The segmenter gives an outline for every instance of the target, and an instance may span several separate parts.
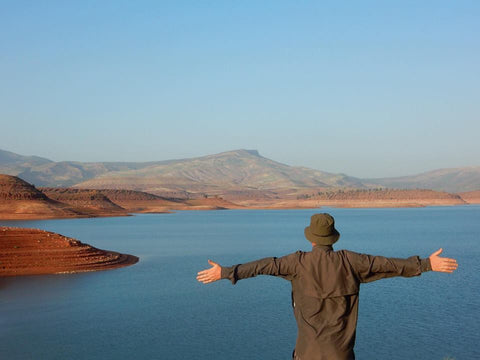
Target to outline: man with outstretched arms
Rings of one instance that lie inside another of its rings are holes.
[[[221,266],[211,260],[207,260],[212,267],[198,273],[197,280],[206,284],[222,279],[228,279],[234,284],[239,280],[262,275],[278,276],[289,280],[292,285],[292,305],[298,328],[298,334],[293,358],[297,360],[349,360],[355,358],[354,347],[358,310],[359,284],[396,276],[410,277],[417,276],[426,271],[453,272],[458,266],[456,260],[439,256],[443,249],[436,250],[429,258],[424,259],[414,256],[404,259],[361,254],[346,250],[334,251],[332,245],[341,237],[334,225],[334,218],[330,215],[325,213],[313,215],[309,226],[305,228],[305,236],[312,244],[312,251],[307,252],[299,251],[279,258],[271,257],[229,267]]]

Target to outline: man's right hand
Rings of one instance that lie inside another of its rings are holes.
[[[435,252],[429,256],[430,261],[432,270],[433,271],[440,272],[444,272],[451,273],[457,269],[458,267],[457,261],[454,259],[442,257],[438,255],[441,254],[443,250],[441,247],[440,249]]]
[[[208,263],[213,266],[209,269],[206,269],[197,273],[197,280],[205,284],[213,282],[221,279],[221,266],[211,260],[208,260]]]

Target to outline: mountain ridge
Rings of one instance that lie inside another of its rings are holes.
[[[384,178],[362,179],[368,183],[372,183],[391,188],[416,189],[416,188],[431,189],[439,191],[456,192],[463,192],[480,190],[480,166],[466,166],[468,167],[447,168],[437,169],[417,174],[406,176]]]
[[[93,179],[75,185],[75,187],[92,188],[127,188],[135,183],[135,190],[145,191],[158,194],[164,191],[188,191],[196,193],[203,192],[213,194],[228,190],[244,190],[255,189],[266,190],[292,188],[341,186],[364,187],[360,180],[340,174],[334,174],[302,167],[294,167],[263,157],[255,150],[247,150],[241,149],[188,159],[171,161],[167,164],[154,164],[135,171],[129,170],[104,174]]]
[[[361,179],[345,174],[336,174],[301,166],[290,166],[262,156],[257,150],[238,149],[197,157],[145,162],[89,162],[67,161],[56,162],[45,158],[34,156],[24,156],[0,149],[0,173],[16,176],[37,186],[54,187],[72,187],[94,189],[124,189],[142,191],[170,197],[189,197],[189,194],[199,194],[206,193],[214,195],[221,195],[226,192],[239,194],[243,192],[270,191],[280,191],[284,192],[288,189],[311,188],[354,188],[363,189],[379,187],[406,189],[430,189],[439,191],[458,192],[480,190],[480,166],[439,169],[409,176]]]

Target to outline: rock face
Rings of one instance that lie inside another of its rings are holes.
[[[113,269],[134,264],[139,261],[137,257],[98,249],[74,239],[54,233],[36,229],[32,229],[5,227],[0,227],[0,276],[10,276],[67,273]]]
[[[47,196],[35,188],[35,187],[19,178],[18,177],[0,174],[0,200],[42,200],[47,201],[49,200]]]
[[[84,211],[93,211],[105,215],[110,215],[132,213],[159,213],[168,212],[172,209],[183,209],[190,206],[179,200],[169,199],[140,191],[128,190],[123,190],[101,189],[97,190],[89,189],[65,188],[40,188],[40,190],[50,198],[79,207]]]
[[[315,208],[325,206],[354,208],[379,207],[411,207],[463,205],[467,203],[460,195],[430,190],[409,190],[387,189],[365,189],[347,190],[339,189],[333,190],[319,189],[315,191],[303,189],[295,193],[284,196],[280,199],[259,201],[257,200],[249,200],[237,201],[237,204],[243,205],[247,207],[274,208]]]
[[[116,214],[121,215],[125,215],[128,213],[124,208],[113,202],[106,196],[98,190],[77,189],[63,188],[40,188],[43,194],[47,195],[51,199],[74,206],[87,213],[92,212],[92,215],[112,215]]]
[[[349,190],[321,191],[310,195],[305,193],[305,198],[312,198],[326,200],[362,200],[366,201],[385,200],[449,200],[461,203],[464,203],[459,195],[430,190],[424,190],[384,189],[370,189],[366,190]]]
[[[458,195],[469,204],[480,204],[480,190],[476,190],[478,191],[474,191],[459,193]]]
[[[168,198],[140,191],[129,190],[102,189],[98,191],[103,194],[117,204],[128,210],[129,212],[144,213],[161,213],[168,212],[172,209],[176,209],[186,206],[181,200],[173,198]]]
[[[56,201],[49,198],[30,184],[15,176],[4,175],[0,174],[0,219],[25,219],[48,218],[87,217],[90,215],[68,205]]]

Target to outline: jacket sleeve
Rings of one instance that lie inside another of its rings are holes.
[[[429,258],[421,259],[417,256],[413,256],[405,259],[401,258],[389,258],[381,256],[371,256],[373,255],[360,254],[348,251],[346,255],[355,275],[361,283],[365,283],[370,282],[384,278],[394,277],[396,276],[409,277],[418,276],[423,272],[432,270]]]
[[[221,274],[221,279],[229,279],[234,284],[239,280],[254,277],[258,275],[264,275],[279,276],[291,281],[296,274],[296,270],[300,253],[300,251],[280,258],[274,257],[270,257],[242,264],[238,264],[230,267],[222,267]]]

